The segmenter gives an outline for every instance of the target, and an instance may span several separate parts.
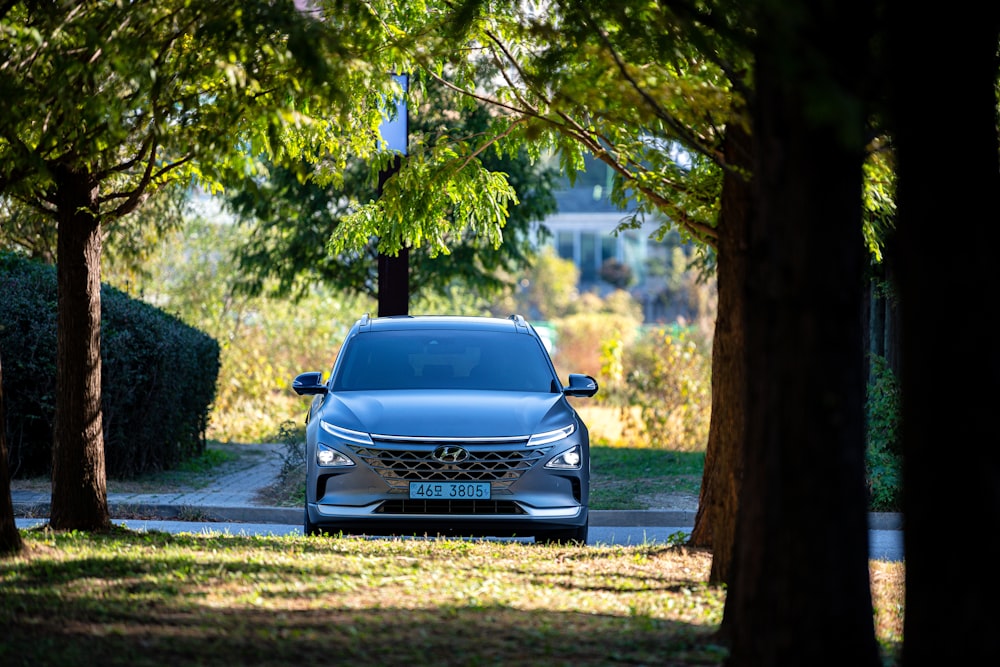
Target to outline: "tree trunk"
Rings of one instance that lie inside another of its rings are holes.
[[[690,540],[692,546],[712,548],[713,556],[709,582],[719,584],[729,581],[741,480],[746,411],[746,387],[743,286],[747,269],[747,227],[752,205],[752,188],[749,179],[752,155],[752,137],[745,127],[746,118],[736,112],[726,131],[726,156],[734,170],[727,171],[723,181],[717,251],[717,281],[719,298],[712,353],[712,412],[703,478],[695,524]]]
[[[410,286],[409,281],[409,249],[404,246],[396,256],[379,253],[378,258],[378,313],[380,317],[389,316],[408,315]],[[401,169],[401,156],[397,155],[389,166],[379,173],[378,184],[378,196],[381,197],[385,183]]]
[[[862,3],[820,5],[803,1],[792,4],[761,3],[756,53],[754,118],[756,210],[750,224],[748,278],[746,282],[747,434],[732,575],[726,601],[724,626],[730,630],[730,665],[879,665],[869,581],[863,418],[865,387],[860,309],[865,255],[861,230],[862,162],[866,116],[856,87],[864,78],[868,22]]]
[[[891,108],[898,169],[897,211],[898,263],[896,272],[901,320],[902,372],[903,509],[905,514],[906,596],[903,661],[905,665],[996,665],[1000,649],[995,633],[1000,583],[990,570],[1000,559],[1000,447],[996,421],[1000,359],[993,311],[1000,284],[995,255],[1000,242],[1000,169],[996,88],[1000,31],[1000,5],[991,2],[943,12],[913,12],[912,3],[890,2],[890,80],[894,86]],[[937,137],[931,127],[943,128],[940,106],[928,104],[927,67],[939,67],[941,53],[962,69],[962,86],[951,87],[947,96],[947,127],[958,130],[944,156],[930,149]],[[959,504],[942,502],[942,484],[961,490]],[[930,35],[935,48],[927,49]]]
[[[56,171],[56,189],[58,232],[57,282],[58,286],[57,369],[56,417],[54,430],[50,526],[58,530],[101,531],[111,527],[107,499],[101,403],[101,362],[100,341],[101,309],[100,278],[101,240],[97,201],[98,181],[88,174],[71,172],[65,169]]]
[[[23,549],[23,543],[15,521],[11,492],[7,445],[6,440],[6,415],[2,384],[2,367],[0,367],[0,555],[10,555],[20,553]]]

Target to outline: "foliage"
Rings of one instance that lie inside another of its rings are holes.
[[[181,226],[186,210],[187,190],[174,184],[161,190],[158,195],[130,214],[120,218],[106,221],[102,246],[102,280],[114,284],[127,285],[135,280],[135,275],[142,274],[151,255],[166,233]],[[50,216],[21,201],[0,197],[0,249],[22,253],[32,259],[54,265],[56,261],[56,226]]]
[[[533,321],[544,321],[553,320],[574,312],[574,303],[579,297],[576,287],[580,273],[572,261],[558,257],[551,246],[543,246],[532,258],[530,264],[517,281],[513,294],[497,301],[497,307],[492,309],[493,314],[501,316],[518,313]]]
[[[0,302],[0,354],[3,360],[3,375],[8,453],[12,476],[31,471],[46,471],[51,464],[51,447],[56,386],[56,329],[57,299],[53,269],[40,263],[28,261],[16,255],[5,253],[0,255],[0,289],[5,297]]]
[[[623,376],[621,391],[623,405],[639,407],[640,423],[635,424],[642,436],[655,446],[680,451],[702,451],[706,448],[711,411],[711,358],[687,332],[681,329],[656,328],[646,331],[636,343],[625,348],[622,362]]]
[[[193,179],[216,188],[229,173],[255,169],[254,162],[263,152],[294,153],[343,150],[346,137],[331,132],[345,120],[335,110],[347,103],[359,111],[355,118],[373,128],[379,123],[378,94],[384,89],[348,57],[372,48],[380,33],[359,17],[357,39],[350,41],[328,33],[321,24],[284,3],[194,4],[172,0],[154,3],[98,3],[42,11],[30,3],[16,3],[2,16],[7,65],[0,76],[0,90],[11,104],[2,121],[0,192],[30,202],[50,187],[57,164],[99,178],[107,207],[101,214],[109,220],[135,208],[144,196],[168,181],[189,182]],[[358,134],[349,142],[352,152],[374,149],[372,137]]]
[[[601,354],[602,345],[628,343],[641,324],[641,317],[637,318],[633,312],[624,313],[604,311],[598,306],[591,311],[566,316],[552,321],[557,331],[557,342],[553,360],[561,375],[569,373],[584,373],[595,377],[602,386],[612,386],[604,371]]]
[[[219,366],[219,344],[201,332],[143,302],[132,299],[108,285],[102,289],[102,405],[107,475],[124,479],[145,472],[173,467],[183,460],[199,455],[204,449],[208,415],[214,399]],[[47,471],[52,462],[52,427],[55,411],[56,317],[56,276],[53,268],[9,254],[0,255],[0,278],[5,299],[0,304],[0,344],[4,360],[4,382],[7,398],[7,435],[14,474],[31,475]]]
[[[599,273],[602,280],[616,288],[624,290],[633,285],[637,281],[630,266],[622,262],[615,259],[608,259],[602,265]]]
[[[872,261],[879,264],[882,260],[885,248],[894,233],[896,208],[895,201],[896,189],[893,152],[889,147],[889,140],[885,137],[880,137],[873,142],[863,167],[864,177],[863,235]]]
[[[335,288],[377,298],[378,239],[374,235],[344,252],[331,252],[327,246],[340,225],[366,202],[374,202],[380,195],[373,178],[376,166],[354,159],[342,170],[337,184],[324,186],[301,177],[318,167],[306,163],[270,166],[265,175],[247,179],[226,193],[226,202],[248,232],[245,245],[237,249],[242,285],[252,294],[260,293],[266,285],[277,294],[297,296],[319,281]],[[409,244],[410,298],[446,290],[456,281],[488,297],[504,287],[498,276],[520,269],[527,262],[536,235],[530,225],[555,209],[552,191],[556,171],[532,161],[524,148],[509,156],[486,150],[479,158],[488,172],[502,173],[515,194],[503,226],[503,243],[497,247],[491,240],[493,232],[482,234],[461,228],[470,218],[461,216],[456,203],[441,212],[459,227],[434,234],[448,246]],[[416,151],[448,147],[463,137],[477,135],[486,129],[490,116],[482,106],[463,111],[455,93],[440,85],[429,85],[410,96],[407,132]],[[390,180],[382,197],[403,197],[413,209],[425,205],[426,194],[394,190],[395,184]],[[465,195],[482,189],[475,185],[456,187],[455,192]],[[429,179],[419,186],[425,192],[436,188]],[[403,169],[409,169],[409,158],[403,157]]]
[[[866,429],[867,435],[866,458],[867,478],[870,497],[870,505],[873,511],[899,511],[901,506],[901,469],[902,465],[900,388],[898,381],[885,359],[877,355],[871,355],[872,379],[867,388],[866,415]]]
[[[679,229],[685,237],[714,245],[725,131],[750,76],[747,31],[740,20],[723,12],[703,22],[659,4],[629,2],[600,5],[556,1],[539,12],[533,6],[512,2],[464,2],[462,11],[429,16],[428,22],[443,21],[442,31],[463,36],[471,50],[455,52],[449,63],[449,82],[471,98],[495,105],[496,127],[486,138],[502,137],[503,143],[534,142],[553,152],[564,172],[575,174],[588,153],[612,167],[611,200],[618,205],[634,204],[635,216],[622,222],[621,229],[634,225],[640,216],[657,210],[665,228]],[[435,77],[435,69],[428,61],[427,67]]]
[[[319,286],[297,301],[249,296],[233,287],[239,277],[232,251],[242,242],[241,229],[222,220],[212,221],[196,217],[172,234],[150,260],[148,277],[138,277],[133,287],[137,294],[221,341],[219,389],[208,426],[208,438],[223,441],[252,442],[271,441],[278,437],[281,423],[302,420],[307,404],[290,389],[293,377],[302,371],[329,370],[348,327],[366,311],[373,311],[373,304],[357,297],[339,295]]]

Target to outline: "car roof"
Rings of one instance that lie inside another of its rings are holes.
[[[508,318],[445,315],[393,316],[372,318],[366,314],[356,323],[360,332],[370,331],[427,330],[434,329],[507,331],[513,333],[530,333],[531,329],[521,315],[513,315]]]

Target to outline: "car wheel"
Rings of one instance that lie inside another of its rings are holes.
[[[583,545],[587,543],[589,530],[588,525],[584,525],[577,528],[572,529],[552,531],[535,535],[535,542],[541,544],[564,544],[577,543]]]

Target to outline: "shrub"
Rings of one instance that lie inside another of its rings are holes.
[[[182,461],[200,455],[204,450],[209,411],[214,399],[219,368],[219,346],[213,339],[169,315],[108,286],[102,286],[102,409],[107,476],[114,478],[129,478],[145,472],[172,468]],[[2,355],[4,390],[7,407],[7,432],[11,471],[20,476],[46,474],[51,468],[52,427],[55,411],[57,296],[56,269],[9,254],[0,255],[0,288],[6,296],[0,304],[0,351]]]
[[[877,355],[872,355],[872,378],[867,388],[866,415],[866,465],[870,508],[875,511],[898,511],[900,507],[901,471],[902,462],[900,440],[900,389],[896,378],[885,359]]]
[[[711,411],[711,358],[684,330],[659,328],[645,332],[638,341],[622,350],[621,365],[624,378],[621,388],[622,404],[626,406],[637,406],[640,423],[631,425],[653,446],[682,451],[705,451],[707,443]],[[625,411],[626,418],[634,421],[634,411]]]

